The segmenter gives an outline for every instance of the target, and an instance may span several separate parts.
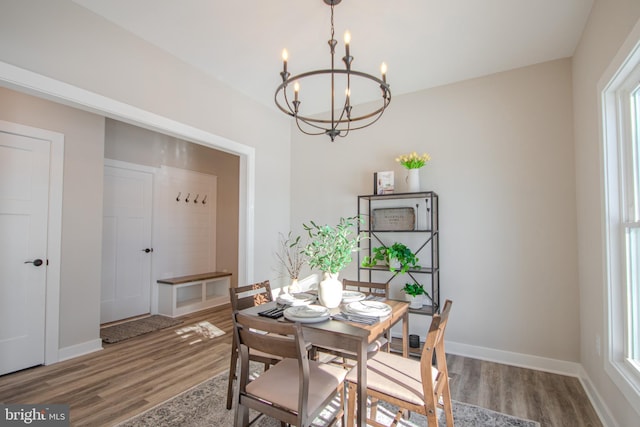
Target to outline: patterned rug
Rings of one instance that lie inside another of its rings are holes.
[[[119,342],[134,337],[158,330],[181,324],[183,321],[160,315],[153,315],[148,317],[135,320],[103,328],[101,328],[100,333],[102,341],[109,344]]]
[[[181,394],[147,411],[118,425],[117,427],[179,427],[233,426],[234,410],[225,409],[228,373],[225,372],[204,382]],[[475,406],[455,401],[453,401],[453,414],[456,427],[541,427],[538,422],[522,419]],[[393,418],[395,411],[391,405],[380,403],[377,419],[388,425]],[[402,420],[399,426],[408,427],[423,427],[427,425],[426,417],[413,413],[408,420]],[[334,401],[314,422],[314,426],[326,426],[331,414],[335,412],[339,403]],[[262,417],[255,425],[262,427],[280,427],[280,422],[268,417]],[[446,425],[444,414],[440,413],[439,424]],[[249,416],[253,419],[254,413]]]

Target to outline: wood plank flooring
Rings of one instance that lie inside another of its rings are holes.
[[[228,307],[207,310],[181,317],[184,322],[180,325],[114,344],[104,344],[104,350],[49,366],[40,366],[0,377],[0,402],[40,404],[60,403],[69,404],[71,408],[71,425],[76,426],[111,426],[159,404],[172,397],[228,369],[231,340],[231,324],[230,311]],[[574,378],[483,361],[449,354],[448,359],[453,399],[540,422],[542,427],[587,426],[602,426],[578,380]],[[214,325],[228,333],[220,337],[212,337],[207,330],[207,324]]]

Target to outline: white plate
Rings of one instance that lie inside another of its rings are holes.
[[[327,308],[319,305],[306,305],[304,306],[295,306],[288,308],[284,311],[284,317],[292,321],[303,323],[312,323],[324,321],[330,317],[330,313]]]
[[[348,303],[358,301],[360,301],[366,298],[366,296],[364,293],[356,291],[343,290],[342,297],[342,302],[344,303]]]
[[[352,302],[346,305],[345,309],[348,312],[359,315],[368,316],[383,317],[391,314],[392,310],[388,304],[377,301],[359,301],[355,302]]]
[[[293,294],[283,294],[278,296],[277,301],[278,303],[293,306],[307,305],[311,304],[316,301],[316,296],[311,294],[305,293],[297,293]]]

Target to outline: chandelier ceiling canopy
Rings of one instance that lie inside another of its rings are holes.
[[[344,54],[342,61],[344,68],[335,68],[335,57],[337,42],[334,37],[334,7],[342,0],[323,0],[331,9],[331,37],[328,41],[330,56],[330,68],[314,70],[292,75],[288,72],[288,53],[286,49],[282,52],[283,68],[280,74],[282,82],[275,91],[275,102],[278,108],[286,114],[294,118],[297,126],[302,133],[309,135],[327,134],[333,142],[336,137],[346,137],[350,131],[364,128],[373,124],[381,117],[391,100],[391,91],[386,79],[387,65],[383,62],[381,66],[381,78],[351,68],[355,57],[350,55],[351,34],[347,31],[344,36]],[[324,84],[327,88],[326,97],[327,113],[323,115],[305,115],[304,88],[315,84]],[[358,99],[358,93],[377,91],[378,101],[361,105],[352,101]]]

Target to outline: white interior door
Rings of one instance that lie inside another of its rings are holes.
[[[104,205],[102,259],[101,305],[101,323],[106,323],[150,312],[151,270],[151,258],[152,254],[151,237],[152,205],[152,189],[153,177],[151,173],[119,167],[105,166],[104,179]]]
[[[0,375],[44,363],[45,353],[45,320],[49,179],[51,143],[47,140],[5,132],[0,130]]]

